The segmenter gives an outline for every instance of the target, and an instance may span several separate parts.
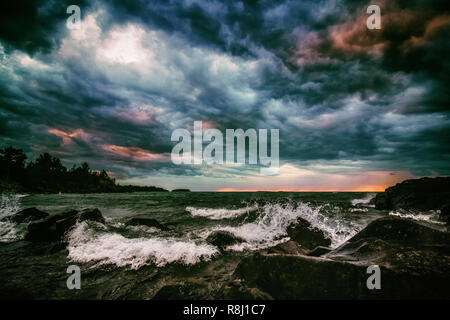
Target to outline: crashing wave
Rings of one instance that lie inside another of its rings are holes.
[[[355,206],[359,204],[364,205],[369,204],[369,202],[377,195],[374,193],[368,193],[364,198],[358,199],[353,199],[351,202],[352,206]]]
[[[284,205],[278,204],[267,204],[262,208],[260,216],[253,223],[247,223],[237,226],[218,226],[203,232],[202,237],[206,238],[210,234],[215,231],[221,230],[230,232],[236,236],[244,239],[246,242],[229,247],[228,249],[237,251],[248,250],[258,250],[276,245],[287,240],[287,230],[290,225],[296,222],[298,218],[302,218],[309,222],[312,227],[322,230],[325,234],[332,242],[332,246],[337,246],[361,230],[364,227],[354,222],[343,220],[341,216],[330,217],[321,212],[327,209],[327,205],[315,207],[301,202],[295,205],[289,204]]]
[[[186,207],[186,211],[187,211],[193,216],[205,217],[214,220],[229,219],[237,217],[255,210],[259,207],[253,206],[251,207],[246,207],[237,209],[213,208],[204,208]]]
[[[214,247],[206,244],[197,244],[191,241],[185,241],[174,239],[148,238],[127,238],[117,233],[98,233],[90,227],[86,221],[78,224],[69,234],[68,257],[75,262],[98,262],[98,265],[111,264],[121,267],[129,266],[132,269],[137,269],[144,265],[153,264],[157,266],[162,266],[172,263],[182,263],[188,265],[208,260],[219,251]]]

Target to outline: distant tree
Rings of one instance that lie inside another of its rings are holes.
[[[22,149],[17,149],[10,146],[4,149],[0,149],[0,177],[4,179],[17,179],[21,180],[24,178],[25,164],[27,157]]]
[[[28,175],[27,184],[31,189],[44,190],[52,192],[56,192],[64,188],[66,183],[65,177],[67,170],[62,164],[59,158],[53,156],[48,153],[44,153],[37,158],[35,162],[30,162],[27,167],[27,171]]]
[[[17,185],[20,190],[35,192],[75,192],[79,193],[102,192],[125,192],[148,191],[167,191],[158,187],[123,186],[117,185],[115,179],[110,177],[105,170],[97,171],[91,170],[87,162],[83,162],[78,168],[75,164],[69,171],[62,163],[60,159],[47,153],[41,154],[37,159],[26,164],[26,156],[22,150],[10,147],[0,150],[0,192],[2,192],[2,184],[9,188],[10,185]]]

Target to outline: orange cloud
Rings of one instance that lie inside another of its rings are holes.
[[[67,144],[71,143],[73,138],[78,138],[84,140],[88,140],[89,138],[89,134],[88,134],[81,129],[77,129],[69,133],[61,130],[55,129],[49,129],[48,132],[57,136],[61,137],[63,141],[63,145],[67,145]]]
[[[138,147],[128,147],[113,145],[102,145],[102,149],[113,154],[120,157],[129,158],[135,161],[162,161],[166,159],[166,155],[162,154],[153,153]]]

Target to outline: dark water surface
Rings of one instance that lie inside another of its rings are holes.
[[[27,195],[1,195],[0,218],[14,213],[23,208],[34,207],[53,215],[70,209],[99,208],[106,220],[105,224],[87,221],[77,224],[67,235],[66,250],[52,250],[47,244],[32,244],[22,240],[26,230],[26,225],[0,222],[0,255],[2,259],[0,270],[0,287],[4,295],[42,299],[62,298],[67,299],[142,299],[179,297],[208,299],[215,298],[224,282],[229,278],[242,257],[289,240],[286,233],[287,227],[301,217],[306,220],[314,227],[321,229],[332,242],[332,247],[337,247],[362,229],[371,221],[384,215],[392,214],[405,216],[409,213],[377,211],[369,203],[374,193],[304,193],[270,192],[235,193],[192,192],[188,193],[166,193]],[[229,247],[223,252],[206,242],[208,235],[217,230],[226,230],[244,239],[243,243]],[[168,232],[145,226],[128,226],[124,223],[133,216],[144,216],[154,218],[169,227]],[[66,286],[67,267],[73,264],[81,268],[82,290],[68,290]],[[431,224],[439,224],[433,213],[418,214],[414,217]]]

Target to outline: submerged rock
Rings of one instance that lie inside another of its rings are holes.
[[[387,188],[384,193],[379,193],[372,201],[376,209],[383,210],[406,209],[429,210],[437,210],[449,203],[450,195],[450,177],[439,177],[435,178],[426,178],[407,180],[394,186]]]
[[[305,254],[309,251],[308,250],[300,246],[297,242],[293,241],[289,241],[282,243],[268,249],[267,252],[269,254],[283,254],[300,255]]]
[[[296,223],[288,227],[287,233],[292,240],[298,243],[303,247],[308,249],[312,249],[318,246],[328,246],[331,244],[331,240],[326,237],[323,231],[313,227],[305,219],[299,218]]]
[[[238,244],[244,242],[244,239],[241,238],[236,236],[230,232],[226,231],[213,231],[206,239],[206,241],[213,245],[217,246],[218,248],[223,249],[228,246]]]
[[[104,222],[104,219],[101,213],[98,209],[85,209],[80,212],[73,210],[63,213],[49,216],[43,219],[31,222],[28,226],[28,231],[25,236],[25,240],[33,242],[50,242],[59,241],[65,234],[68,231],[78,222],[89,220],[100,222]]]
[[[34,207],[30,207],[32,208],[27,208],[18,212],[15,214],[11,216],[9,216],[3,219],[3,221],[10,221],[16,223],[27,223],[33,221],[42,219],[48,216],[49,214],[45,212],[41,211]]]
[[[150,227],[154,227],[164,231],[166,231],[170,230],[169,228],[164,225],[163,225],[153,218],[141,217],[134,217],[132,218],[126,222],[126,225],[134,225],[132,226],[140,225],[144,225]]]

